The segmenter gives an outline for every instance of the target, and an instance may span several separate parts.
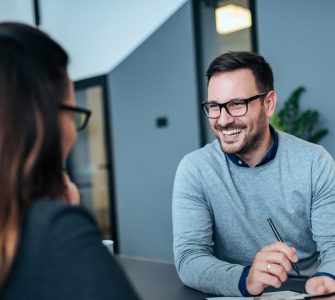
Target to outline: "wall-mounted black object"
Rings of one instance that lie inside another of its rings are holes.
[[[168,118],[165,116],[160,117],[156,118],[156,127],[160,128],[167,127],[168,125]]]

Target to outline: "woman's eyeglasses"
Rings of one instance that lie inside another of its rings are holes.
[[[91,113],[91,111],[83,108],[76,107],[63,104],[60,104],[59,107],[60,109],[68,111],[73,113],[74,115],[74,119],[76,127],[76,130],[79,131],[83,130],[87,126]]]

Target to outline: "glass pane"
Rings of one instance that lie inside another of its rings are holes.
[[[227,0],[225,1],[199,1],[199,10],[201,22],[200,21],[201,51],[201,67],[200,74],[202,82],[200,87],[201,91],[201,96],[199,100],[207,99],[207,82],[205,74],[209,65],[215,57],[228,51],[253,51],[252,38],[252,25],[248,28],[224,34],[219,34],[216,29],[217,26],[216,21],[216,2],[219,7],[232,7],[246,9],[250,9],[250,5],[249,0]],[[201,117],[203,118],[202,122],[206,138],[206,143],[209,142],[215,138],[213,134],[206,116],[203,114]]]
[[[76,91],[76,95],[77,105],[88,109],[92,111],[90,120],[86,129],[78,133],[78,137],[77,142],[69,158],[69,167],[72,178],[79,188],[81,196],[81,203],[93,213],[101,229],[104,239],[112,239],[110,225],[111,223],[110,214],[108,180],[108,169],[106,151],[104,127],[103,101],[102,88],[99,86],[93,86],[85,89]]]

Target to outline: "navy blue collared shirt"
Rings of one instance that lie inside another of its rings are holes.
[[[260,163],[259,163],[254,167],[258,167],[263,165],[269,162],[275,158],[278,147],[278,134],[270,124],[270,132],[273,139],[273,144],[269,151],[267,153],[262,159]],[[235,155],[233,154],[226,153],[226,156],[236,165],[242,167],[251,167]]]

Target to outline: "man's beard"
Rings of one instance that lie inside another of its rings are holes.
[[[267,118],[265,112],[264,108],[262,108],[258,117],[257,123],[255,125],[258,129],[256,133],[250,133],[249,136],[245,136],[245,138],[242,144],[239,148],[233,150],[229,150],[229,147],[224,147],[222,144],[218,134],[215,132],[216,137],[220,143],[221,148],[223,152],[236,155],[244,155],[253,151],[257,149],[260,145],[265,135],[268,128]],[[232,124],[228,126],[224,127],[215,124],[215,129],[220,131],[225,130],[244,130],[248,127],[246,125]]]

